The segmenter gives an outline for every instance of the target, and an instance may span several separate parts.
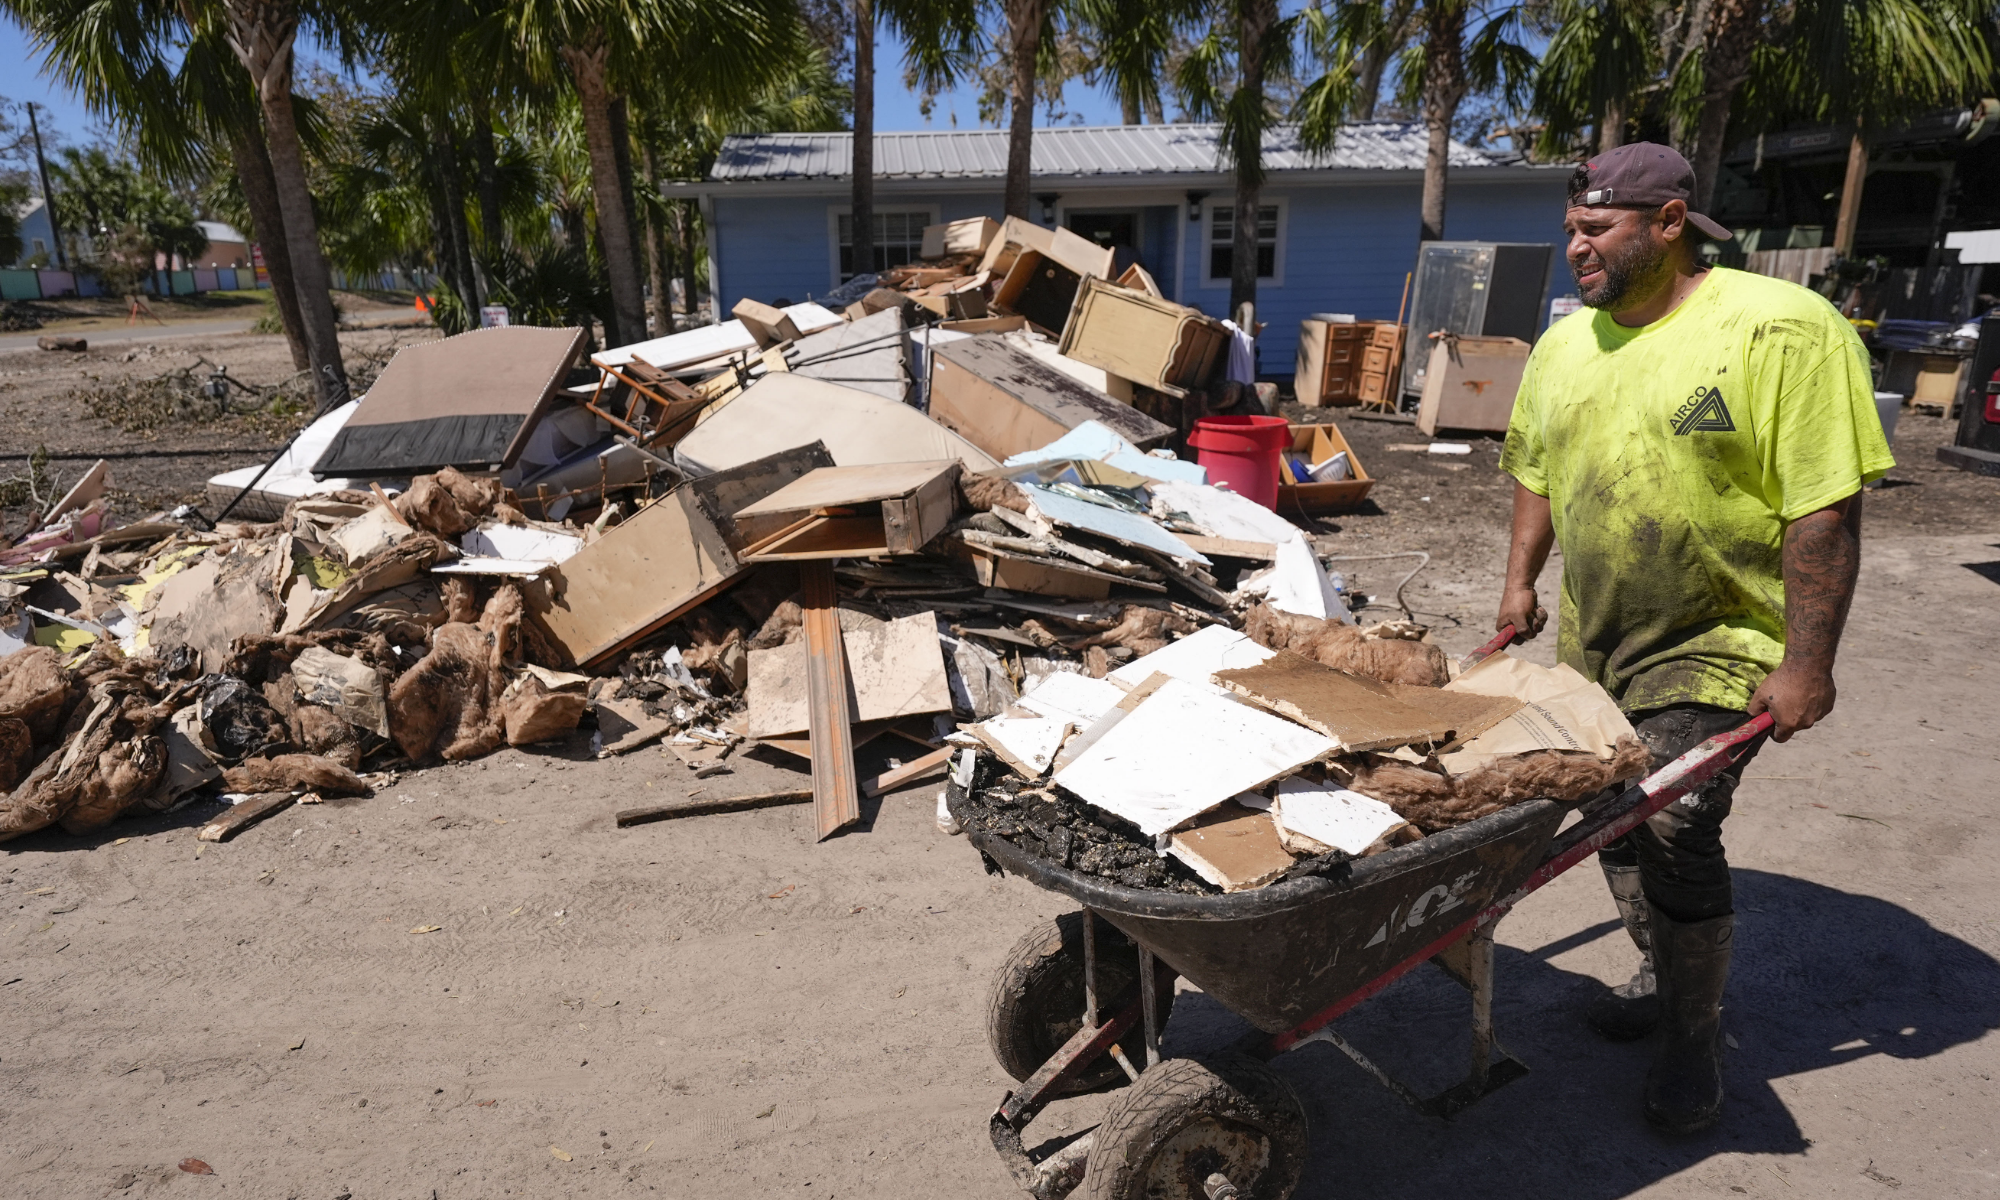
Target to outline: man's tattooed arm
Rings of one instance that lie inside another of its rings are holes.
[[[1830,712],[1837,696],[1831,672],[1858,576],[1862,498],[1859,492],[1838,503],[1801,517],[1786,528],[1782,551],[1786,599],[1785,656],[1782,665],[1767,678],[1754,695],[1749,710],[1752,715],[1769,709],[1775,720],[1774,740],[1786,741],[1793,733],[1810,727]]]

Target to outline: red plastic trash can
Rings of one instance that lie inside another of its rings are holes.
[[[1222,415],[1199,419],[1187,443],[1198,451],[1198,462],[1206,469],[1212,484],[1223,484],[1236,493],[1274,510],[1277,499],[1282,452],[1292,441],[1288,422],[1282,417]]]

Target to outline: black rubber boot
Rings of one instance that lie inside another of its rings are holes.
[[[1652,907],[1650,916],[1661,1004],[1661,1023],[1665,1036],[1646,1080],[1645,1115],[1654,1126],[1669,1133],[1693,1133],[1712,1127],[1719,1119],[1724,1100],[1721,1055],[1720,1013],[1733,945],[1733,915],[1689,923],[1674,922]]]
[[[1641,892],[1640,867],[1602,864],[1606,880],[1626,929],[1641,955],[1640,967],[1629,981],[1594,999],[1584,1012],[1587,1023],[1600,1035],[1612,1041],[1633,1041],[1649,1035],[1661,1020],[1650,924],[1650,910]]]

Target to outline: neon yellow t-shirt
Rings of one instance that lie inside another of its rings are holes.
[[[1743,709],[1764,677],[1782,661],[1785,633],[1781,545],[1787,523],[1849,496],[1894,465],[1875,406],[1867,352],[1849,323],[1821,296],[1788,282],[1718,267],[1668,316],[1646,327],[1623,328],[1608,313],[1585,309],[1551,326],[1529,356],[1500,464],[1526,488],[1549,498],[1563,563],[1558,650],[1560,660],[1602,685],[1631,713],[1689,701]]]

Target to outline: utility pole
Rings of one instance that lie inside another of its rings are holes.
[[[49,220],[56,261],[58,269],[67,270],[63,245],[49,184],[45,158],[35,113],[35,102],[29,101],[26,106],[31,128],[45,210]]]

